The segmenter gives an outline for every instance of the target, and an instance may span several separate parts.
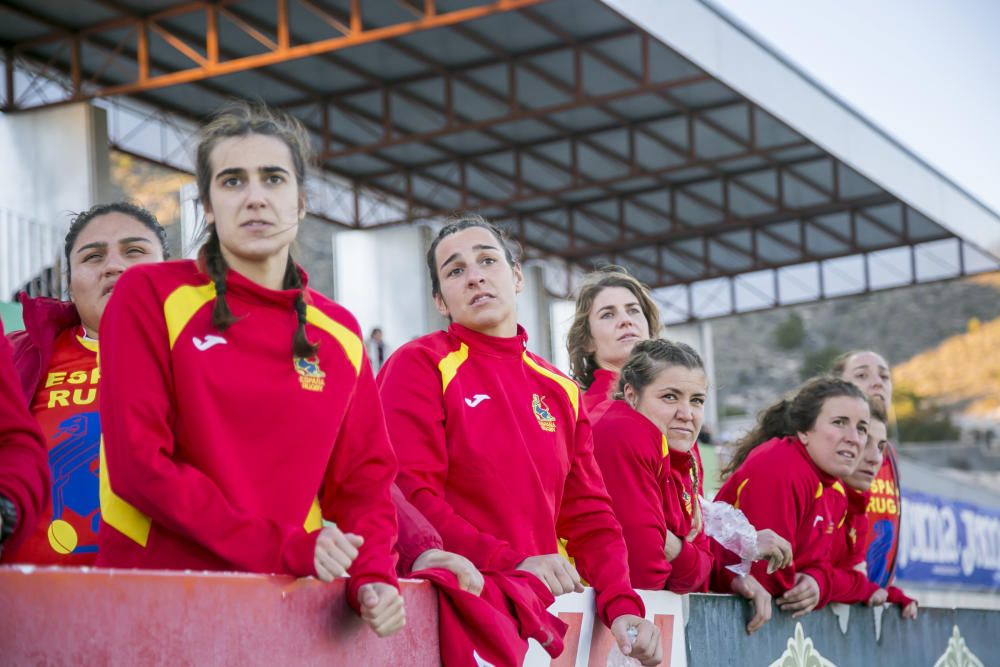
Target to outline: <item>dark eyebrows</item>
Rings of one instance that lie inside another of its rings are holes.
[[[80,247],[76,252],[78,254],[91,249],[107,249],[108,243],[101,241],[99,242],[94,242],[86,244]]]
[[[239,167],[230,167],[219,171],[215,177],[216,179],[227,176],[234,175],[242,175],[246,173],[246,169]],[[258,172],[264,174],[269,174],[278,173],[289,174],[290,172],[283,167],[275,165],[267,165],[258,168]]]
[[[476,251],[486,250],[490,250],[499,251],[495,246],[484,244],[475,244],[472,249]],[[439,269],[443,269],[447,265],[459,257],[460,253],[456,252],[451,255],[443,262],[440,264]]]
[[[234,175],[241,175],[247,172],[245,169],[234,167],[223,169],[216,174],[215,179],[227,176]]]
[[[103,241],[98,241],[86,244],[75,251],[78,254],[91,249],[106,250],[108,246],[108,243]],[[126,237],[117,241],[118,245],[122,245],[139,242],[152,244],[151,240],[145,237]]]
[[[459,257],[459,253],[455,252],[457,253],[454,253],[450,256],[441,264],[439,268],[442,269],[447,265]]]
[[[686,393],[679,388],[673,387],[666,387],[662,388],[660,393],[669,392],[682,395]],[[689,395],[692,397],[699,397],[704,398],[708,395],[703,392],[694,392]]]

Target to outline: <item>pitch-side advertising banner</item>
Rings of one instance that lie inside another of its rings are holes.
[[[560,596],[548,610],[569,625],[565,640],[565,649],[560,657],[553,659],[533,640],[529,642],[529,650],[524,663],[525,667],[607,667],[608,656],[615,644],[613,636],[596,615],[594,591],[588,587],[583,593],[573,593]],[[684,636],[683,597],[664,591],[639,591],[646,607],[646,618],[659,626],[664,658],[661,667],[687,667]]]
[[[897,560],[897,578],[912,582],[993,589],[1000,589],[1000,510],[952,500],[921,493],[909,492],[904,489],[902,493],[902,508],[899,549]]]

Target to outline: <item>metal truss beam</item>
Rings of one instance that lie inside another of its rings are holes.
[[[73,30],[39,14],[18,7],[4,6],[0,11],[9,11],[46,25],[52,30],[48,35],[14,45],[12,54],[34,56],[38,47],[56,45],[57,51],[78,52],[80,43],[102,34],[126,32],[135,45],[137,75],[126,83],[85,87],[76,76],[64,102],[127,94],[133,94],[259,68],[415,33],[459,24],[536,5],[546,0],[497,0],[476,6],[448,11],[438,11],[435,0],[425,0],[420,15],[411,20],[385,26],[364,27],[362,2],[351,1],[349,22],[346,26],[332,15],[327,16],[327,22],[342,34],[331,38],[293,44],[289,40],[289,3],[300,0],[275,0],[277,41],[273,41],[256,31],[249,31],[238,23],[233,23],[258,42],[269,41],[266,52],[220,61],[218,50],[218,12],[239,4],[240,0],[204,1],[186,3],[144,16],[132,15]],[[154,74],[149,57],[149,32],[159,34],[163,40],[196,66],[187,68],[167,68],[163,74]],[[204,41],[194,45],[176,36],[164,22],[170,18],[193,13],[203,15],[206,26]],[[324,10],[310,1],[309,10],[315,13]],[[8,107],[15,108],[12,100],[8,100]]]

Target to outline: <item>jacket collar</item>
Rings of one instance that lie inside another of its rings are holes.
[[[467,345],[472,350],[480,354],[501,358],[521,357],[526,350],[528,337],[526,331],[521,325],[517,325],[517,334],[513,337],[502,337],[492,336],[477,332],[453,322],[449,325],[448,332]]]
[[[19,296],[19,300],[22,306],[22,315],[27,333],[37,345],[41,345],[43,340],[52,341],[62,330],[80,325],[80,319],[74,303],[46,297],[31,297],[23,291]]]

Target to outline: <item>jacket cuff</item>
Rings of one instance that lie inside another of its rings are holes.
[[[399,590],[399,586],[398,581],[394,578],[386,577],[375,574],[365,574],[367,575],[353,576],[348,579],[346,590],[347,603],[355,613],[361,615],[360,604],[358,596],[361,587],[370,583],[385,583],[390,585]]]
[[[282,564],[285,573],[300,577],[305,576],[316,576],[315,563],[315,552],[316,544],[320,531],[308,532],[300,530],[289,539],[282,555]]]
[[[887,588],[888,596],[887,601],[904,608],[913,602],[917,602],[917,601],[909,597],[900,589],[894,586],[890,586]]]
[[[425,552],[432,549],[438,549],[443,550],[442,541],[431,535],[426,538],[414,543],[409,544],[404,547],[401,543],[397,542],[397,550],[399,554],[399,560],[397,564],[397,573],[401,576],[406,576],[412,573],[415,561]]]
[[[679,553],[670,564],[673,572],[683,575],[690,572],[697,564],[697,549],[692,543],[682,539],[682,547]]]
[[[645,618],[645,610],[643,602],[639,596],[633,592],[633,596],[620,596],[615,598],[606,604],[603,609],[598,611],[602,621],[608,628],[620,616],[627,614],[635,615],[641,618]]]
[[[830,602],[831,594],[830,582],[827,573],[819,569],[805,569],[800,573],[808,575],[816,581],[820,591],[819,601],[814,609],[820,609],[824,607]]]
[[[490,558],[488,563],[478,569],[486,569],[503,572],[504,571],[515,570],[519,564],[525,560],[527,556],[509,547],[505,546],[496,551]]]

